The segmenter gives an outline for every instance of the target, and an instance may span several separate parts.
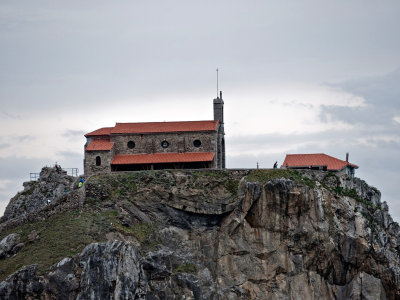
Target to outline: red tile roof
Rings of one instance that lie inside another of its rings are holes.
[[[113,127],[109,127],[101,128],[89,133],[85,134],[85,137],[110,135],[110,134],[151,133],[183,132],[204,131],[216,131],[219,121],[211,121],[188,121],[166,122],[155,122],[133,123],[118,123]]]
[[[113,127],[104,127],[106,128],[101,128],[86,134],[85,133],[85,137],[96,136],[106,136],[110,135],[111,129],[113,129]]]
[[[86,148],[86,151],[107,151],[111,150],[114,145],[115,144],[109,141],[111,140],[92,140]]]
[[[317,154],[287,154],[285,160],[282,165],[285,167],[298,167],[321,166],[327,166],[327,170],[340,170],[344,168],[348,165],[358,169],[358,166],[322,153]]]
[[[214,131],[217,129],[218,121],[181,121],[177,122],[157,122],[135,123],[116,123],[116,125],[111,131],[112,134],[135,133],[156,133],[177,132],[200,131]]]
[[[136,164],[168,163],[187,162],[207,162],[212,161],[214,157],[214,153],[202,152],[188,152],[184,153],[163,153],[145,154],[123,155],[116,155],[113,159],[111,163],[113,165]]]

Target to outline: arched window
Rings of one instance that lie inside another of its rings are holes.
[[[98,156],[96,158],[96,166],[101,166],[101,158],[102,157]]]

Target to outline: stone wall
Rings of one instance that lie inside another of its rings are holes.
[[[215,132],[185,132],[183,133],[171,133],[149,134],[136,134],[116,135],[112,135],[110,141],[115,143],[114,147],[116,155],[117,154],[164,153],[176,152],[180,153],[187,152],[215,152],[215,142],[216,136]],[[199,140],[202,144],[198,147],[194,146],[194,140]],[[135,143],[134,148],[129,148],[127,143],[131,141]],[[167,148],[163,148],[161,144],[165,140],[169,144]]]
[[[89,176],[95,173],[106,173],[111,172],[111,162],[114,156],[114,148],[110,151],[85,151],[84,170],[85,176]],[[98,167],[96,164],[96,157],[100,157],[101,163]]]
[[[225,150],[224,133],[224,129],[223,125],[219,125],[218,129],[218,133],[216,134],[216,138],[215,140],[217,145],[216,150],[215,168],[221,169],[225,168]]]

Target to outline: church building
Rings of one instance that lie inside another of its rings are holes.
[[[85,154],[84,165],[85,177],[97,173],[103,173],[121,171],[151,170],[162,169],[192,169],[207,168],[220,169],[225,168],[224,112],[224,104],[221,91],[219,97],[213,100],[214,120],[195,121],[159,122],[131,123],[118,123],[113,127],[104,127],[86,134],[87,141],[84,147]]]

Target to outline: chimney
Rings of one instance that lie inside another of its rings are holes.
[[[349,153],[346,153],[346,161],[348,164],[349,160]]]

